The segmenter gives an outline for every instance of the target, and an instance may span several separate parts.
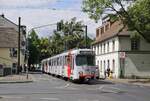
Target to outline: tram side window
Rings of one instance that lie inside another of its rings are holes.
[[[55,60],[55,65],[56,67],[58,63],[57,62],[57,57]]]
[[[47,60],[46,63],[47,67],[49,63],[48,62]]]
[[[67,56],[65,56],[65,66],[67,63]]]
[[[51,66],[51,60],[49,60],[49,66]]]
[[[63,55],[63,59],[62,62],[63,60],[63,65],[65,65],[65,57]]]
[[[65,66],[65,55],[63,58],[64,64]]]
[[[62,57],[60,57],[60,65],[62,65]]]
[[[61,58],[59,56],[59,67],[61,64]]]
[[[58,64],[60,67],[60,58],[58,58]]]
[[[56,66],[56,59],[54,59],[54,66]]]
[[[57,61],[57,65],[59,65],[59,58],[57,58],[56,61]]]
[[[59,58],[56,58],[56,62],[57,64],[55,65],[59,65]]]
[[[52,61],[51,65],[53,66],[53,60],[50,61]]]
[[[59,65],[59,59],[57,57],[56,62],[56,66]]]

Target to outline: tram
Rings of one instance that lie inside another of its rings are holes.
[[[57,55],[43,60],[41,61],[42,71],[45,73],[53,75],[60,77],[62,77],[66,80],[79,81],[88,81],[92,79],[94,79],[98,77],[98,66],[95,65],[95,52],[91,49],[74,49]]]

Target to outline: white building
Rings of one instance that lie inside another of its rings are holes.
[[[136,77],[145,78],[150,77],[150,43],[149,43],[141,37],[133,38],[131,38],[130,33],[132,32],[127,31],[127,28],[124,28],[122,23],[119,21],[112,22],[108,20],[104,22],[102,26],[96,29],[96,39],[92,46],[93,50],[95,50],[96,54],[96,65],[100,66],[99,67],[99,71],[100,77],[104,77],[105,76],[104,73],[107,68],[111,68],[109,69],[114,73],[112,74],[113,78],[128,77],[128,78],[132,77]]]

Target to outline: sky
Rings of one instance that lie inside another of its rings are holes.
[[[78,21],[83,21],[83,25],[84,24],[88,26],[88,36],[92,38],[96,37],[95,36],[95,31],[98,26],[100,26],[100,22],[98,23],[94,23],[96,22],[90,19],[89,19],[87,14],[82,12],[81,8],[82,4],[82,0],[0,0],[0,14],[4,14],[6,18],[7,18],[17,24],[18,22],[18,17],[21,17],[21,24],[27,26],[27,31],[29,32],[32,28],[44,25],[56,23],[63,19],[63,20],[67,21],[74,17],[76,17]],[[37,34],[41,37],[48,37],[52,35],[52,32],[55,28],[56,30],[56,25],[53,25],[45,27],[37,29],[36,30]]]

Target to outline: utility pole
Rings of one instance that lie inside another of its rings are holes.
[[[20,27],[21,29],[21,17],[19,17],[18,22],[19,22],[18,27],[18,63],[17,70],[17,74],[19,74],[20,66],[20,36],[21,32],[20,34],[21,30]]]
[[[87,49],[87,25],[85,25],[85,46]]]

